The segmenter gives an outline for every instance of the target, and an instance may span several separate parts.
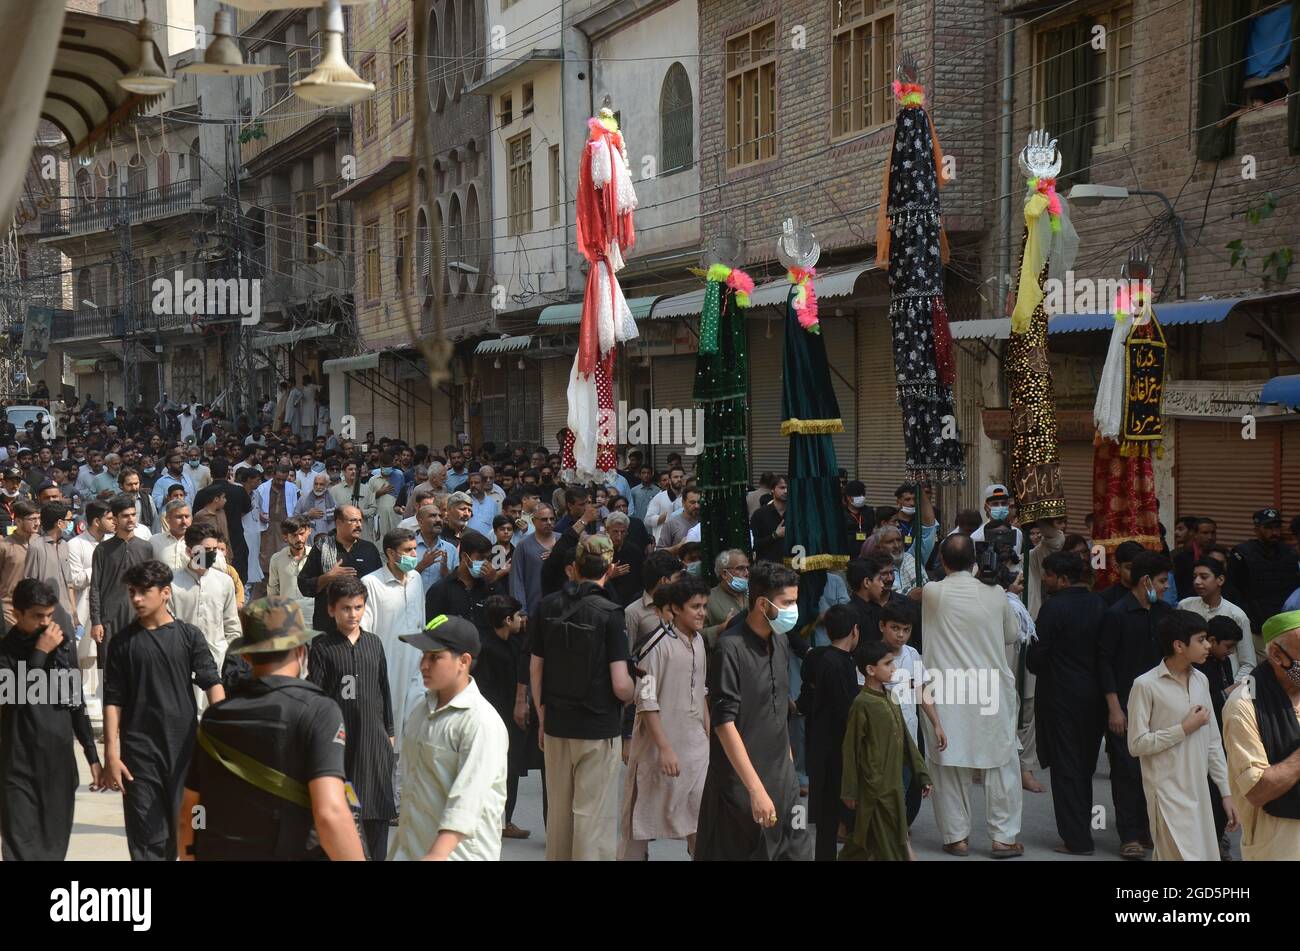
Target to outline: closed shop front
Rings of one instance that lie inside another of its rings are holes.
[[[550,451],[557,452],[562,448],[557,445],[555,434],[567,425],[567,390],[572,361],[572,357],[540,360],[541,402],[541,435],[539,445],[543,445]]]
[[[1255,430],[1256,439],[1244,439],[1241,420],[1177,420],[1175,479],[1175,513],[1162,513],[1162,522],[1171,530],[1175,519],[1188,516],[1213,517],[1217,523],[1219,543],[1232,546],[1254,537],[1252,513],[1264,507],[1279,506],[1287,522],[1300,505],[1300,438],[1295,421],[1272,422],[1260,417]],[[1288,510],[1284,498],[1295,500]]]
[[[859,468],[856,476],[866,483],[867,500],[874,506],[895,504],[895,489],[906,480],[906,460],[901,411],[897,402],[891,332],[888,318],[883,310],[864,314],[859,318],[858,337],[858,416],[860,420]]]
[[[694,413],[693,391],[696,359],[694,354],[653,357],[651,367],[651,406],[647,424],[649,432],[647,442],[651,443],[653,464],[657,470],[666,467],[667,457],[671,452],[683,453],[683,463],[688,473],[693,471],[697,457],[686,455],[686,436],[692,437],[693,448],[702,448],[703,436]]]
[[[750,469],[752,481],[756,484],[762,472],[787,473],[790,441],[781,435],[784,331],[782,320],[764,314],[749,321],[750,417]],[[823,315],[821,319],[821,333],[825,342],[831,379],[845,430],[832,436],[838,464],[853,477],[858,469],[859,420],[857,396],[854,391],[859,386],[855,320],[853,316],[837,318]]]
[[[1091,442],[1084,440],[1062,440],[1058,445],[1060,460],[1060,477],[1067,505],[1067,533],[1076,533],[1090,537],[1085,522],[1085,517],[1093,511],[1093,466],[1094,448]]]

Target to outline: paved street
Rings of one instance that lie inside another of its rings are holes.
[[[1108,830],[1095,833],[1098,850],[1092,857],[1065,857],[1052,851],[1058,842],[1049,793],[1035,794],[1026,792],[1022,836],[1027,859],[1075,862],[1092,861],[1118,861],[1119,844],[1111,820],[1110,785],[1103,756],[1094,783],[1094,802],[1105,807]],[[84,784],[77,794],[76,820],[68,858],[78,860],[126,860],[127,854],[120,802],[115,794],[88,792],[89,772],[81,761]],[[542,797],[540,773],[535,770],[522,780],[515,822],[522,828],[533,830],[530,840],[506,840],[502,859],[517,861],[544,860],[545,844],[542,820]],[[962,861],[943,852],[930,805],[924,804],[912,830],[914,847],[921,860]],[[984,805],[983,788],[975,785],[971,798],[973,821],[970,862],[989,860],[990,841],[983,823]],[[688,856],[683,842],[664,842],[651,845],[651,860],[686,860]],[[1239,834],[1233,836],[1233,856],[1240,859]],[[1046,772],[1038,778],[1046,784]]]

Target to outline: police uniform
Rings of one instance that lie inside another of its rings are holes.
[[[1280,612],[1286,599],[1300,584],[1300,570],[1295,549],[1279,540],[1269,549],[1262,540],[1256,538],[1238,545],[1232,552],[1228,565],[1228,579],[1243,596],[1243,607],[1250,619],[1253,631],[1258,633],[1267,619]],[[1253,522],[1258,527],[1281,522],[1280,512],[1269,507],[1253,514]]]
[[[316,834],[307,785],[313,778],[336,777],[343,782],[346,734],[340,709],[317,685],[294,677],[274,675],[244,680],[233,687],[227,699],[205,710],[185,786],[199,794],[203,820],[195,823],[194,854],[197,860],[300,860],[325,858]],[[318,632],[308,631],[296,600],[269,598],[251,604],[244,617],[245,636],[230,644],[232,655],[258,646],[262,651],[285,650],[305,643]]]

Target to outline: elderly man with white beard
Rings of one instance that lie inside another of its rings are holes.
[[[926,720],[922,721],[934,785],[934,809],[945,852],[959,856],[969,855],[970,814],[969,789],[977,770],[983,772],[993,859],[1023,856],[1023,846],[1018,843],[1023,803],[1015,728],[1017,711],[1015,679],[1008,658],[1008,646],[1019,641],[1020,626],[1003,589],[983,583],[971,573],[976,561],[974,544],[967,535],[951,535],[941,542],[940,555],[946,575],[941,581],[926,584],[921,590],[925,666],[932,677],[935,707],[949,742],[942,752]]]

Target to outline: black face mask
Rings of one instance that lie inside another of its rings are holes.
[[[219,553],[217,549],[204,549],[203,557],[203,561],[206,568],[212,568],[215,564],[217,557]]]

